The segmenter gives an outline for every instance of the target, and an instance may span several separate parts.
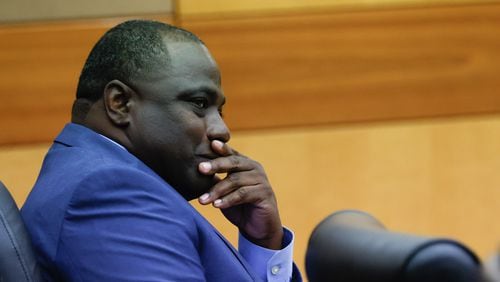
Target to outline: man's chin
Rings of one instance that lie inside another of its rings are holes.
[[[195,178],[187,187],[186,185],[186,189],[182,189],[185,191],[179,191],[182,196],[187,200],[190,201],[199,197],[205,193],[207,193],[217,182],[217,180],[213,177],[215,176],[211,176],[199,175],[201,176]]]

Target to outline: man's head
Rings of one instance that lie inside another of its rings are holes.
[[[95,45],[91,51],[86,61],[80,76],[76,96],[77,99],[83,99],[92,103],[98,100],[102,97],[102,90],[109,81],[116,79],[126,83],[134,79],[142,78],[146,78],[159,67],[163,66],[169,62],[170,58],[167,48],[163,39],[166,37],[172,42],[190,42],[204,44],[197,36],[186,30],[160,22],[143,20],[132,20],[120,24],[114,27],[105,33]],[[79,112],[73,112],[74,115],[85,116],[84,109],[77,109]]]
[[[192,199],[207,191],[213,184],[213,179],[198,172],[198,163],[216,157],[210,146],[211,140],[229,141],[229,132],[221,116],[221,111],[225,100],[220,85],[220,75],[217,65],[204,45],[196,36],[184,30],[158,22],[148,21],[130,21],[121,24],[107,32],[99,41],[90,53],[81,75],[77,92],[77,99],[73,107],[73,122],[82,124],[120,143],[168,182],[182,195],[187,199]]]

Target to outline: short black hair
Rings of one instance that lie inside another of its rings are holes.
[[[181,28],[157,21],[147,20],[131,20],[122,23],[114,27],[105,33],[94,46],[89,55],[85,63],[80,76],[76,94],[76,99],[85,99],[92,103],[98,100],[102,97],[103,90],[107,83],[115,79],[117,79],[125,83],[129,83],[136,78],[144,78],[158,67],[163,66],[170,60],[166,44],[163,38],[167,38],[174,42],[193,42],[203,44],[203,42],[194,34]]]

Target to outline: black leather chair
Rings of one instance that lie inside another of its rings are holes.
[[[4,185],[0,181],[0,282],[17,282],[32,281],[34,282],[41,281],[40,271],[35,258],[30,240],[19,212],[18,208],[10,194]]]
[[[462,244],[454,240],[435,238],[429,238],[387,231],[381,223],[369,214],[359,211],[342,211],[330,215],[317,226],[310,237],[306,257],[306,270],[309,281],[362,282],[470,282],[481,281],[480,274],[480,263],[475,254]]]

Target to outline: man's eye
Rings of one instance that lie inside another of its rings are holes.
[[[207,99],[201,98],[196,98],[198,99],[194,99],[190,102],[198,108],[200,109],[204,109],[207,108],[208,104],[208,103]]]

